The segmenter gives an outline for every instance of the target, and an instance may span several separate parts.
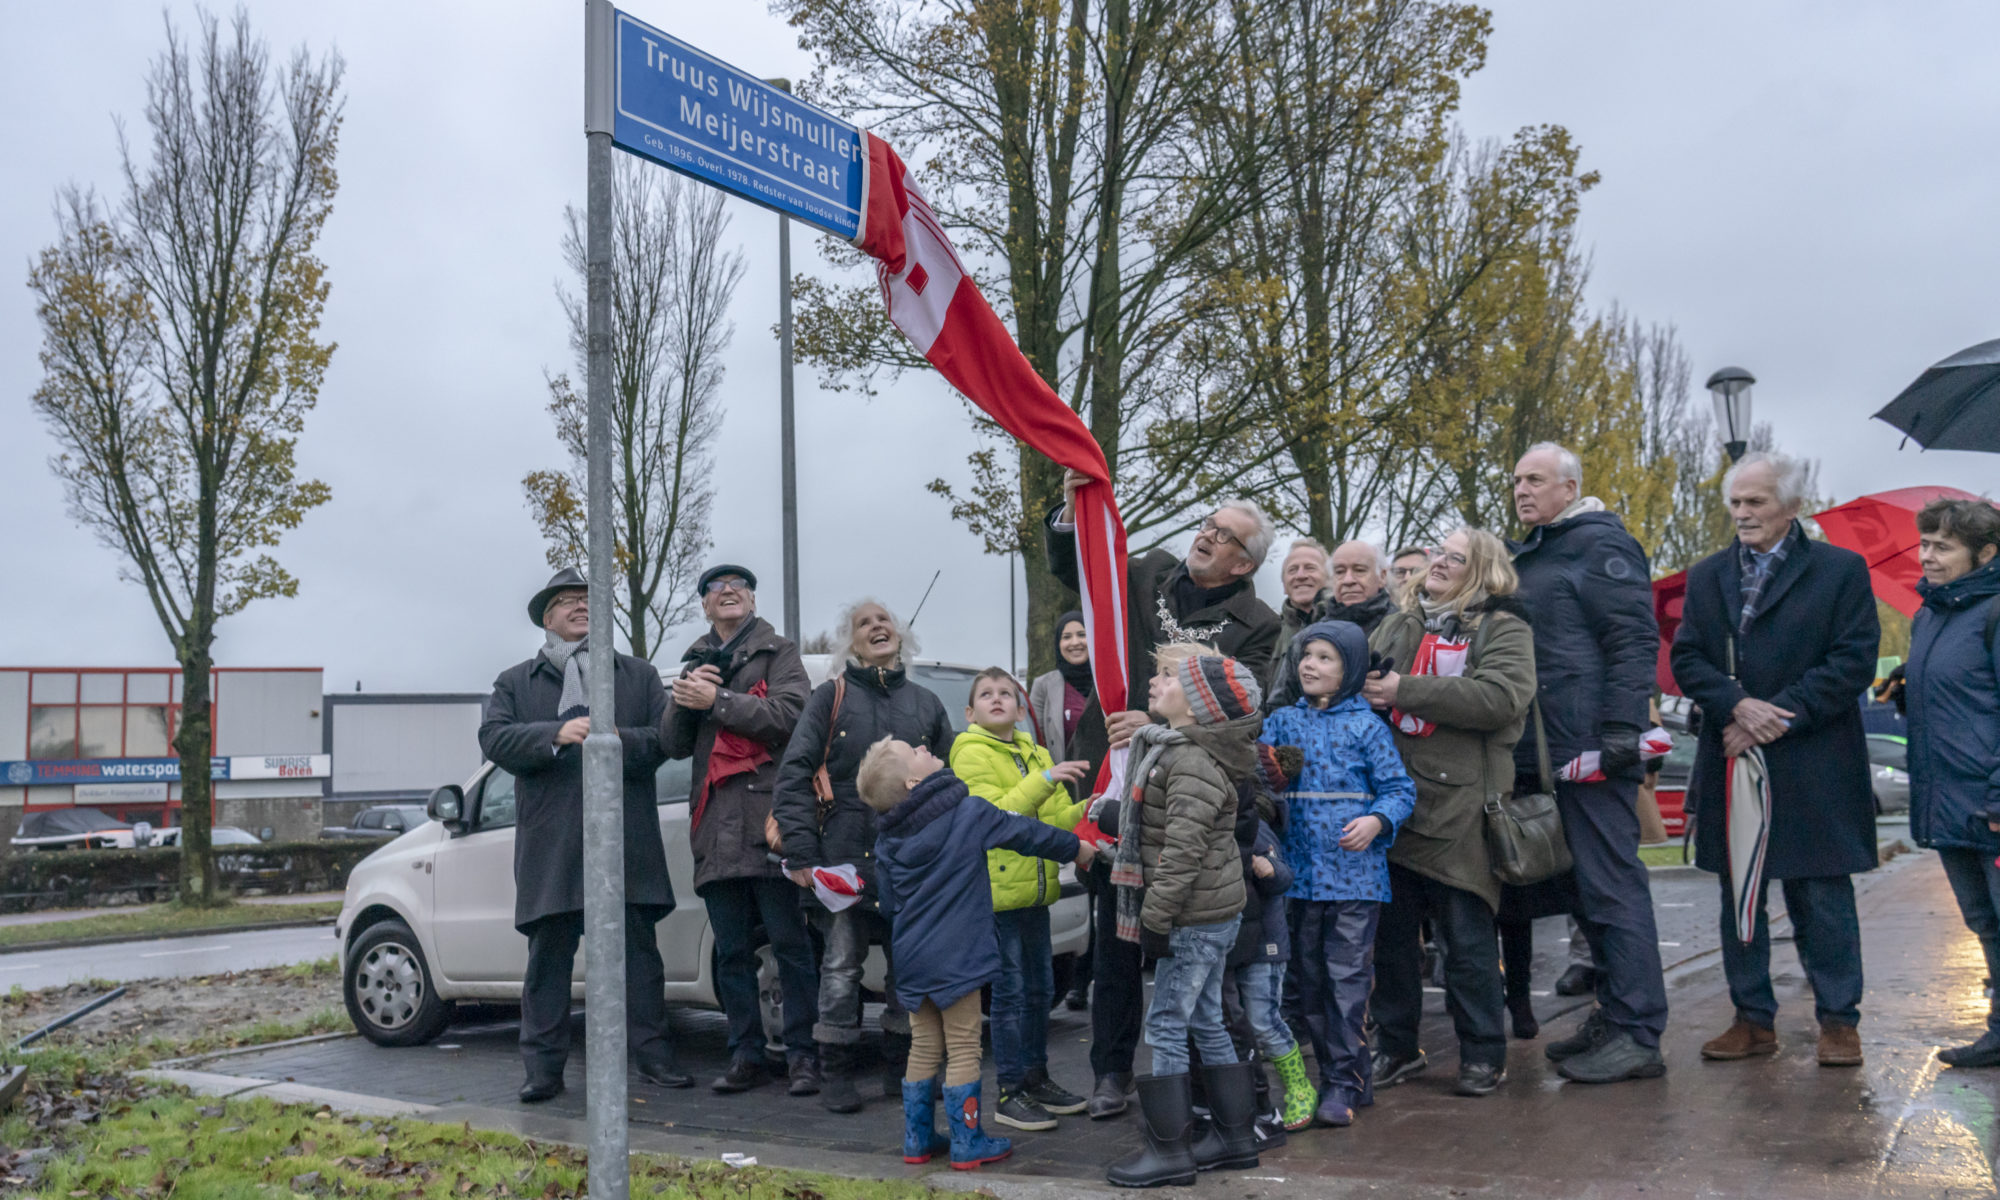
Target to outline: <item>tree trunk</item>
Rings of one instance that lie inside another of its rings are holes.
[[[182,696],[178,729],[173,743],[181,764],[181,866],[180,899],[185,904],[207,907],[219,903],[211,844],[213,817],[212,755],[213,741],[212,697],[210,689],[212,656],[209,638],[190,639],[188,647],[179,657],[182,674]]]

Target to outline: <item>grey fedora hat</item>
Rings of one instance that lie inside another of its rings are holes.
[[[566,567],[556,573],[545,587],[536,593],[528,602],[527,611],[534,626],[539,629],[544,627],[545,609],[552,598],[559,592],[576,589],[588,590],[589,584],[584,575],[575,567]]]

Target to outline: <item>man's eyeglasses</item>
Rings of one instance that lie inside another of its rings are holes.
[[[1239,537],[1217,523],[1213,516],[1204,521],[1198,532],[1206,534],[1219,543],[1243,549],[1243,542]]]
[[[562,610],[585,606],[588,601],[588,594],[583,592],[560,595],[550,601],[548,607],[553,609]]]
[[[727,591],[747,592],[751,590],[748,581],[736,576],[724,576],[708,581],[703,590],[706,595],[715,595]]]

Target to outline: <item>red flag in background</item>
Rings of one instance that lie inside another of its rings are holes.
[[[862,221],[856,244],[875,259],[889,316],[948,382],[1012,435],[1063,467],[1089,475],[1093,481],[1078,490],[1071,517],[1075,524],[1083,611],[1089,636],[1096,693],[1103,712],[1123,711],[1127,705],[1126,540],[1102,451],[1080,418],[1037,374],[963,266],[937,218],[894,150],[873,133],[866,135],[867,152],[862,188]]]

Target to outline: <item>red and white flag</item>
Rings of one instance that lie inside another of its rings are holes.
[[[878,272],[889,317],[952,385],[1013,436],[1064,467],[1090,475],[1092,482],[1078,490],[1071,517],[1075,524],[1083,611],[1089,637],[1096,694],[1105,713],[1123,711],[1127,705],[1126,535],[1113,495],[1105,456],[1081,419],[1036,373],[966,270],[928,203],[898,155],[886,142],[869,132],[862,186],[862,220],[855,244],[878,261]]]

